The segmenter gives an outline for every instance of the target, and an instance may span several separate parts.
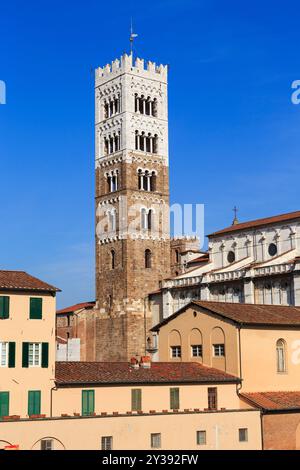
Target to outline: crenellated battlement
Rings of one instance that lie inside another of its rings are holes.
[[[114,60],[111,64],[108,64],[103,67],[99,67],[95,70],[96,86],[118,76],[123,73],[132,73],[140,76],[144,78],[147,78],[164,82],[167,82],[168,66],[161,64],[157,66],[155,62],[149,61],[145,64],[144,59],[137,58],[133,61],[132,55],[125,54],[119,59]]]

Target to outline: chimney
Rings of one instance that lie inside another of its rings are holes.
[[[130,366],[134,369],[138,369],[139,367],[139,363],[136,357],[132,357],[130,360]]]
[[[143,369],[147,369],[151,368],[151,357],[149,356],[142,356],[140,362],[140,367],[145,368]]]

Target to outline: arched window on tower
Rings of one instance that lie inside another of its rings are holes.
[[[113,250],[112,249],[110,254],[111,256],[111,269],[114,270],[115,268],[115,251]]]
[[[154,136],[150,133],[149,132],[146,136],[145,132],[143,132],[139,133],[136,129],[135,134],[135,149],[141,151],[149,153],[158,153],[158,137],[156,133]]]
[[[283,339],[279,339],[276,344],[276,348],[277,366],[277,372],[280,373],[286,372],[286,344],[284,340]]]
[[[138,169],[138,186],[139,190],[150,191],[156,191],[156,173],[154,170],[150,171],[151,170],[146,170]]]
[[[147,210],[144,208],[142,208],[141,211],[141,226],[142,230],[147,230],[148,226],[148,217]]]
[[[152,264],[152,254],[150,249],[146,249],[145,252],[145,268],[150,269]]]

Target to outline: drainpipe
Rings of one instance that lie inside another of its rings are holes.
[[[50,416],[52,419],[53,415],[53,391],[56,391],[57,390],[57,386],[55,384],[55,386],[51,388],[50,393]]]

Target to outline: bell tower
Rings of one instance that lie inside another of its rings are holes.
[[[148,332],[152,325],[147,299],[148,294],[157,289],[161,280],[170,276],[169,196],[168,155],[168,112],[167,89],[167,67],[150,62],[145,65],[142,59],[133,60],[132,54],[125,55],[102,68],[96,69],[95,86],[95,136],[96,148],[95,152],[96,190],[96,297],[99,314],[96,320],[96,361],[126,361],[134,355],[145,355]]]

